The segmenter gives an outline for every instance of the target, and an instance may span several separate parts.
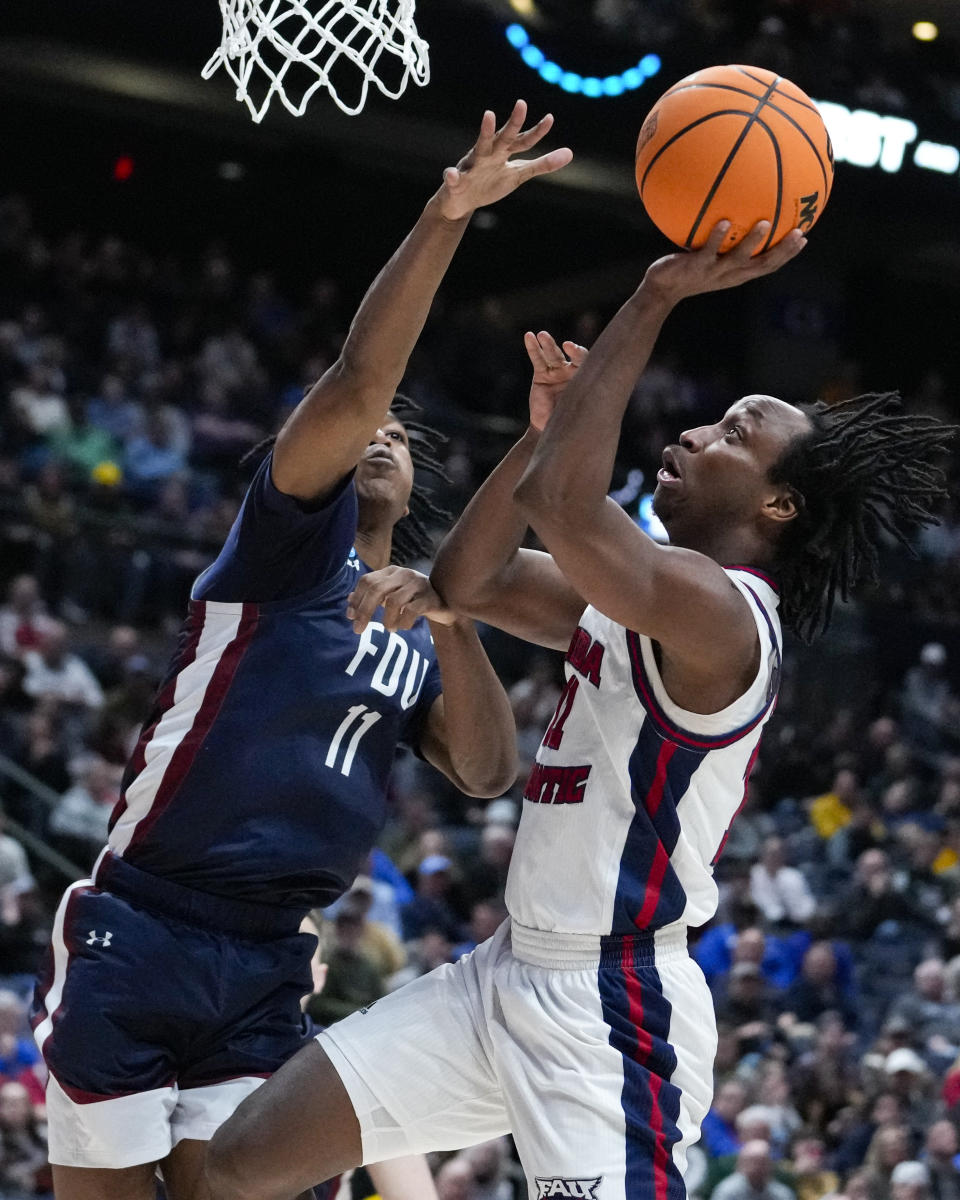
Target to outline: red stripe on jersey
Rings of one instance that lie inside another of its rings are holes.
[[[190,730],[173,752],[148,811],[137,824],[128,847],[128,851],[141,843],[173,799],[189,770],[222,705],[244,653],[256,630],[260,614],[256,604],[244,603],[237,633],[224,650],[207,686],[205,693]]]
[[[669,764],[677,747],[674,742],[664,742],[659,752],[653,781],[645,801],[645,808],[648,814],[652,818],[656,815],[663,797]]]
[[[203,627],[204,605],[191,606],[189,631],[183,650],[175,664],[171,676],[156,698],[153,709],[156,714],[155,719],[143,728],[128,764],[126,786],[111,814],[109,825],[111,831],[127,807],[125,791],[146,766],[146,750],[153,737],[162,718],[174,702],[177,683],[183,670],[195,661],[197,648]]]
[[[662,843],[658,841],[654,855],[654,859],[646,885],[643,907],[633,922],[638,928],[644,929],[648,926],[654,915],[660,898],[663,881],[669,864],[669,857]]]

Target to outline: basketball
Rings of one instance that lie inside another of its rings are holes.
[[[740,65],[708,67],[684,78],[662,95],[645,119],[638,138],[635,163],[637,184],[644,207],[654,224],[673,242],[686,249],[703,245],[718,220],[732,222],[723,249],[733,247],[760,219],[771,222],[770,234],[758,252],[770,248],[797,226],[807,233],[821,216],[833,186],[834,162],[830,138],[817,107],[798,86],[768,70]]]

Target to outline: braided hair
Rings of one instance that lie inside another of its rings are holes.
[[[399,392],[394,395],[389,411],[403,424],[408,436],[410,457],[414,468],[414,482],[408,502],[408,513],[396,523],[392,531],[391,562],[402,566],[431,556],[435,547],[430,526],[447,525],[452,519],[452,514],[436,502],[431,491],[418,481],[417,474],[427,472],[445,482],[451,482],[438,456],[439,450],[448,440],[444,435],[417,420],[414,415],[422,411],[421,406],[407,396]],[[254,445],[240,460],[240,467],[258,463],[275,444],[278,435],[274,434]]]
[[[936,523],[935,505],[948,495],[944,471],[931,461],[944,451],[957,430],[930,416],[905,413],[898,392],[870,393],[828,407],[824,402],[800,406],[812,422],[813,430],[793,440],[770,471],[771,482],[787,484],[793,491],[799,514],[786,526],[778,547],[776,569],[783,590],[782,611],[784,625],[809,644],[828,626],[837,593],[845,600],[857,583],[877,581],[880,537],[885,533],[910,549],[910,536],[924,526]]]

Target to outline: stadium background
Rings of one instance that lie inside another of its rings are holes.
[[[198,70],[220,39],[216,4],[95,0],[66,9],[50,0],[7,0],[0,25],[0,543],[0,585],[21,599],[0,609],[0,789],[8,826],[1,854],[0,975],[9,992],[0,1006],[0,1196],[45,1194],[38,1068],[18,1032],[24,994],[60,887],[94,856],[129,741],[169,647],[190,579],[214,554],[244,485],[233,464],[249,443],[276,427],[304,384],[333,355],[357,301],[440,177],[468,145],[485,106],[503,113],[518,95],[558,118],[550,144],[574,147],[575,165],[475,218],[411,366],[407,385],[450,439],[441,497],[455,513],[521,426],[527,372],[519,334],[530,325],[587,342],[655,256],[670,249],[645,217],[632,184],[633,144],[645,111],[670,83],[703,64],[740,61],[778,69],[819,100],[914,121],[921,140],[960,145],[960,15],[953,4],[837,0],[534,0],[532,10],[500,0],[420,0],[418,27],[431,45],[432,84],[391,104],[375,94],[361,116],[347,119],[320,94],[299,122],[276,107],[255,127],[224,77],[202,83]],[[717,1081],[726,1086],[703,1148],[701,1197],[726,1173],[735,1190],[737,1146],[760,1137],[769,1144],[777,1176],[802,1200],[837,1192],[876,1200],[957,1197],[954,1067],[960,1048],[960,706],[960,521],[955,502],[914,559],[889,551],[880,586],[839,612],[833,636],[813,650],[791,645],[785,691],[723,869],[723,908],[699,944],[724,1032]],[[914,166],[911,144],[898,171],[840,162],[833,198],[803,257],[778,276],[723,298],[693,301],[673,316],[629,418],[615,483],[638,520],[660,446],[743,391],[769,391],[791,400],[898,387],[914,408],[960,417],[960,245],[956,233],[960,176]],[[397,764],[394,818],[383,845],[406,879],[375,863],[375,909],[395,938],[373,929],[359,893],[328,931],[332,983],[316,1011],[327,1020],[452,953],[495,920],[520,789],[484,813],[409,759]],[[487,646],[512,690],[523,755],[530,758],[556,696],[558,661],[489,633]],[[522,62],[504,30],[518,20],[555,60],[585,75],[616,73],[655,52],[662,69],[635,92],[595,99],[550,86]],[[510,1196],[516,1175],[494,1147],[484,1162],[437,1164],[444,1197]],[[923,44],[909,35],[915,19],[936,20],[941,37]],[[97,686],[78,685],[82,672],[43,639],[88,665]],[[769,1188],[761,1155],[753,1193]]]

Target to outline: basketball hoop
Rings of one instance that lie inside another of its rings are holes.
[[[410,80],[422,87],[429,82],[428,44],[418,35],[414,21],[415,0],[219,0],[223,21],[222,43],[204,67],[201,75],[208,80],[222,65],[236,84],[236,98],[246,103],[254,121],[260,123],[275,95],[293,116],[302,116],[314,92],[325,87],[339,108],[353,116],[364,107],[371,82],[389,99],[399,98]]]

